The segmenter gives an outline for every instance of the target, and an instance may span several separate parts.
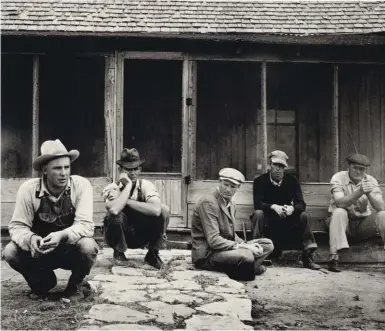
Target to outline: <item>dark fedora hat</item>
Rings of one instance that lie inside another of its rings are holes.
[[[141,160],[140,157],[139,152],[134,148],[130,149],[126,148],[125,147],[121,153],[121,156],[119,160],[116,161],[117,164],[127,169],[132,169],[136,168],[146,161],[145,160]]]

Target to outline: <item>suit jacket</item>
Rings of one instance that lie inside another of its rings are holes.
[[[242,242],[235,232],[235,206],[233,203],[230,211],[227,207],[224,200],[216,188],[215,190],[201,198],[196,204],[193,213],[191,232],[192,240],[192,262],[195,263],[200,260],[207,258],[212,251],[220,251],[231,250],[235,244]]]

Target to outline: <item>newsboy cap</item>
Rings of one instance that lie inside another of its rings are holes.
[[[244,182],[245,180],[245,178],[243,174],[239,171],[233,168],[224,168],[219,171],[219,179],[224,180],[228,180],[238,185]]]
[[[348,164],[355,164],[368,167],[369,165],[370,167],[370,163],[368,159],[365,155],[356,153],[354,154],[350,154],[352,155],[348,156],[346,160],[347,160]]]
[[[286,167],[288,167],[288,165],[287,161],[289,158],[285,152],[278,150],[276,150],[269,153],[268,157],[270,158],[271,162],[272,163],[276,163],[284,165]]]

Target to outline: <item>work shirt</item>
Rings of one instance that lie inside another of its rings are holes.
[[[342,171],[333,175],[333,176],[330,182],[331,199],[328,211],[331,213],[337,208],[338,208],[334,199],[333,192],[343,192],[345,197],[351,194],[360,187],[360,183],[356,184],[350,179],[348,171]],[[365,217],[370,215],[372,211],[372,208],[366,194],[363,194],[355,203],[345,208],[348,212],[348,214],[353,215],[357,217]],[[383,195],[379,187],[377,180],[372,176],[366,175],[367,179],[374,185],[374,189],[371,192],[371,194],[378,195]]]
[[[17,194],[15,208],[9,227],[9,232],[12,240],[22,249],[28,251],[30,250],[31,237],[34,233],[32,230],[34,217],[38,210],[43,196],[46,196],[54,202],[58,201],[63,193],[58,198],[51,195],[44,182],[41,178],[33,178],[23,183],[20,187]],[[67,244],[74,244],[82,237],[92,237],[94,232],[93,211],[93,191],[90,182],[84,177],[73,175],[69,179],[66,189],[70,188],[70,195],[71,201],[75,209],[74,223],[69,227],[61,231],[66,233],[68,237]]]
[[[147,202],[151,197],[160,197],[159,193],[153,183],[145,179],[138,179],[135,184],[129,197],[131,200]],[[119,195],[121,191],[117,183],[111,183],[106,186],[103,191],[103,197],[105,201],[110,201],[115,199]],[[112,191],[115,191],[117,194],[115,198],[113,196]]]

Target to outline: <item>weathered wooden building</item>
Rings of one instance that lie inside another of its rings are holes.
[[[2,0],[1,130],[2,225],[7,226],[13,210],[17,188],[25,178],[38,175],[32,171],[32,160],[39,154],[39,147],[44,140],[58,138],[70,149],[80,149],[80,158],[73,165],[73,172],[90,178],[95,188],[95,221],[99,225],[105,209],[100,194],[101,187],[118,176],[115,164],[123,147],[136,147],[145,159],[144,176],[154,180],[172,213],[171,228],[188,229],[192,205],[202,193],[214,186],[219,168],[230,166],[241,170],[249,181],[237,195],[240,219],[246,220],[252,208],[251,181],[267,169],[267,153],[274,149],[283,149],[289,156],[291,165],[301,180],[310,212],[315,219],[325,216],[329,196],[327,184],[333,173],[346,167],[345,158],[356,149],[368,155],[372,162],[370,173],[385,184],[385,3],[381,1],[330,1],[302,2],[242,0],[30,0]]]

